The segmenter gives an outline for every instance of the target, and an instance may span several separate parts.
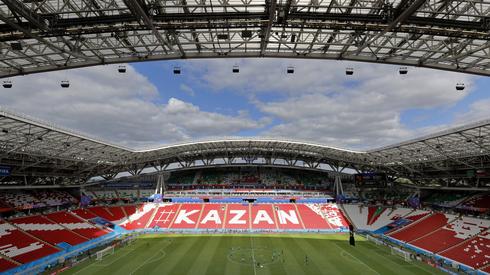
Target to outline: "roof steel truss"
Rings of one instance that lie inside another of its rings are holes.
[[[14,177],[56,177],[72,179],[75,183],[97,176],[103,176],[109,178],[121,172],[140,174],[144,169],[151,168],[162,170],[167,168],[172,164],[176,164],[180,167],[194,167],[197,161],[206,166],[215,165],[218,160],[226,164],[236,163],[239,159],[245,164],[262,163],[272,165],[283,163],[292,167],[300,165],[311,168],[317,168],[324,164],[336,171],[345,167],[360,171],[383,171],[392,175],[420,179],[459,177],[465,177],[467,171],[490,170],[490,121],[484,121],[448,130],[420,138],[364,152],[344,150],[312,143],[266,138],[229,138],[206,141],[184,143],[145,150],[136,150],[112,144],[21,115],[0,111],[0,166],[12,167],[12,175],[0,177],[0,181],[9,181]]]
[[[4,0],[0,4],[0,46],[2,57],[0,61],[0,77],[62,69],[113,63],[184,58],[235,57],[287,57],[349,60],[418,66],[485,75],[490,75],[490,18],[490,2],[482,0],[392,0],[388,1],[370,0],[163,0]]]

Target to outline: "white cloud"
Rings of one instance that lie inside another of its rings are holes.
[[[183,83],[179,85],[179,87],[181,91],[182,91],[190,96],[195,96],[195,93],[193,89],[189,86]]]
[[[106,66],[36,75],[14,79],[14,88],[9,91],[5,90],[0,94],[0,101],[2,105],[107,139],[132,146],[146,146],[194,138],[235,135],[244,132],[314,141],[347,148],[364,149],[401,141],[446,126],[437,125],[416,129],[410,129],[400,121],[404,111],[417,108],[430,109],[451,107],[471,92],[474,76],[419,68],[410,68],[407,76],[398,75],[398,67],[394,66],[332,61],[267,59],[222,60],[189,60],[181,66],[185,67],[184,82],[177,87],[184,93],[194,97],[196,91],[213,90],[219,98],[219,93],[232,92],[249,100],[261,113],[253,115],[262,119],[251,119],[250,110],[240,110],[225,114],[203,111],[204,107],[174,98],[169,99],[163,105],[156,88],[146,77],[138,73],[129,65],[127,74],[116,74],[116,67]],[[456,116],[456,122],[466,122],[490,116],[489,100],[471,105],[467,113]],[[73,87],[66,89],[59,88],[59,80],[69,78]],[[464,82],[468,87],[463,93],[455,91],[454,84]],[[345,76],[345,67],[354,67],[354,76]],[[233,64],[240,64],[240,74],[231,74]],[[290,65],[295,67],[295,74],[286,74],[286,69]],[[229,106],[218,106],[217,110],[225,108]],[[275,125],[269,126],[273,120]]]
[[[490,119],[490,99],[482,99],[482,100],[475,102],[471,104],[469,110],[460,114],[456,115],[455,122],[459,124],[462,124],[474,122],[486,119]]]
[[[144,76],[138,73],[130,65],[126,74],[117,74],[115,66],[103,66],[60,72],[55,72],[14,78],[14,88],[0,92],[0,101],[2,106],[20,112],[70,128],[125,145],[138,147],[155,145],[170,142],[177,142],[185,139],[236,134],[243,130],[248,130],[263,127],[268,121],[255,121],[243,112],[238,112],[234,115],[227,115],[211,112],[202,111],[199,107],[175,98],[170,98],[167,103],[158,104],[159,94],[155,86]],[[71,85],[69,89],[64,89],[59,86],[62,79],[69,79]]]
[[[339,88],[342,83],[346,80],[345,73],[345,66],[350,63],[331,61],[305,60],[269,59],[218,59],[216,60],[193,60],[189,66],[188,72],[193,76],[193,80],[199,83],[217,91],[228,89],[245,93],[263,93],[278,92],[288,94],[296,94],[326,92],[335,88]],[[295,74],[286,74],[286,68],[291,65],[295,68]],[[237,74],[231,73],[233,65],[238,65],[241,71]]]
[[[404,111],[416,109],[448,108],[464,98],[471,90],[471,85],[474,77],[462,74],[410,67],[407,75],[399,75],[397,66],[360,63],[312,60],[253,59],[231,60],[194,61],[190,69],[193,81],[218,92],[235,91],[247,96],[262,113],[279,121],[274,127],[261,132],[266,135],[311,140],[348,148],[366,148],[398,142],[424,133],[432,127],[421,129],[410,129],[401,122],[401,117]],[[463,93],[455,91],[455,84],[460,82],[466,83],[468,88]],[[231,67],[237,63],[240,67],[240,74],[231,74]],[[354,76],[345,76],[345,67],[354,67]],[[286,69],[290,65],[295,67],[295,74],[286,74]],[[272,99],[259,99],[268,94],[273,95]],[[480,104],[481,114],[486,109]]]

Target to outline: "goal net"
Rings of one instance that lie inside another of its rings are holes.
[[[404,251],[396,247],[391,247],[391,254],[394,255],[398,256],[403,257],[406,262],[408,262],[412,261],[410,252]]]
[[[114,254],[114,246],[110,246],[108,247],[96,252],[96,260],[98,261],[102,260],[105,256]]]
[[[371,236],[372,235],[367,235],[366,238],[370,241],[374,242],[377,245],[383,245],[384,243],[380,240],[376,238]]]

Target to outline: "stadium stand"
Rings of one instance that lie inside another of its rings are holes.
[[[140,205],[125,205],[121,207],[126,217],[128,218],[132,215],[136,213]]]
[[[146,227],[151,228],[169,228],[169,227],[172,223],[175,216],[175,215],[180,207],[180,204],[164,204],[159,206],[156,210],[154,214],[154,216],[151,220],[150,224]]]
[[[120,206],[114,206],[110,207],[106,207],[107,211],[111,216],[111,220],[109,221],[119,221],[125,219],[126,219],[126,215],[122,207]]]
[[[304,227],[301,221],[298,216],[296,208],[294,204],[274,204],[274,209],[278,218],[278,228],[282,230],[299,230],[304,229]]]
[[[435,192],[431,194],[431,195],[424,199],[424,204],[438,206],[445,207],[449,208],[454,207],[466,200],[468,196],[469,195],[463,192],[462,193],[446,192]]]
[[[117,190],[118,196],[121,199],[129,200],[132,201],[138,199],[139,197],[138,192],[139,194],[138,190],[121,189],[123,190]]]
[[[18,266],[18,264],[10,260],[5,260],[7,259],[0,258],[0,272],[6,271],[10,269]]]
[[[79,235],[57,223],[51,221],[45,217],[39,215],[37,216],[32,216],[13,219],[9,221],[24,231],[29,233],[36,237],[52,244],[53,245],[57,245],[61,243],[67,243],[71,245],[76,245],[84,242],[88,240],[88,239]]]
[[[27,263],[59,251],[58,249],[43,242],[42,241],[23,232],[13,225],[4,221],[0,221],[0,254],[1,254],[14,260],[21,263]]]
[[[434,253],[447,249],[472,237],[488,229],[490,225],[490,221],[466,217],[462,217],[427,235],[412,242],[410,244]]]
[[[413,222],[418,220],[430,214],[430,212],[426,210],[415,210],[405,217],[404,218],[412,221]]]
[[[343,215],[337,205],[332,203],[327,203],[329,204],[315,204],[312,206],[318,208],[321,214],[327,221],[332,229],[339,229],[343,227],[347,228],[348,227],[348,223],[345,219]]]
[[[347,204],[343,206],[346,213],[352,221],[357,229],[364,230],[374,231],[387,225],[391,223],[395,220],[401,218],[408,219],[414,221],[426,215],[429,211],[423,211],[415,212],[411,209],[407,208],[385,208],[369,206],[362,206],[354,204]]]
[[[224,228],[229,229],[250,229],[251,225],[249,211],[249,204],[228,204],[226,207],[226,212]]]
[[[160,205],[149,203],[142,206],[126,220],[119,224],[126,229],[158,228],[181,229],[206,229],[243,230],[247,229],[260,230],[298,230],[302,229],[311,230],[338,230],[347,228],[348,224],[340,213],[337,207],[333,207],[328,204],[280,204],[262,203],[252,204],[230,203],[226,204],[214,203],[169,203]]]
[[[204,204],[204,208],[202,210],[201,217],[199,221],[198,229],[219,229],[223,228],[223,221],[225,220],[226,206],[218,204],[210,203],[212,204]]]
[[[296,204],[297,212],[300,216],[304,226],[307,229],[333,229],[329,222],[325,219],[320,210],[320,209],[311,204]]]
[[[78,200],[68,193],[69,192],[54,190],[47,191],[43,190],[45,191],[34,191],[34,196],[40,201],[48,206],[56,206],[70,204],[74,204],[78,203]]]
[[[147,198],[154,194],[155,193],[154,190],[148,189],[144,189],[140,190],[140,198]]]
[[[102,206],[97,206],[95,207],[91,207],[86,210],[88,210],[93,213],[97,216],[105,219],[109,221],[114,221],[112,213],[109,212],[106,207]]]
[[[458,262],[477,269],[484,267],[490,263],[490,232],[487,231],[458,245],[443,252],[439,255],[454,260]]]
[[[28,209],[42,207],[46,206],[46,204],[42,202],[38,199],[32,195],[26,192],[22,191],[3,191],[1,192],[0,193],[0,200],[17,209]]]
[[[282,169],[263,167],[256,168],[248,167],[232,168],[213,170],[186,171],[171,175],[167,182],[170,190],[203,189],[204,188],[254,188],[258,189],[265,188],[273,188],[280,187],[281,189],[312,190],[325,190],[330,186],[328,176],[328,174],[311,172],[313,175],[309,173],[289,171]]]
[[[108,233],[107,229],[103,229],[96,226],[85,220],[79,218],[68,212],[62,211],[63,212],[58,212],[47,214],[46,217],[53,221],[58,223],[64,227],[86,238],[90,239],[94,239],[104,235]],[[74,210],[77,212],[82,212],[80,211]],[[94,214],[93,217],[97,217]]]
[[[96,191],[92,191],[94,199],[103,200],[107,201],[116,200],[119,198],[118,195],[115,190],[94,190]]]
[[[134,207],[135,212],[132,214],[128,214],[128,219],[120,224],[123,227],[128,230],[141,229],[146,227],[150,220],[152,220],[156,209],[157,209],[156,204],[147,204],[143,205]]]
[[[87,209],[76,209],[72,211],[73,213],[82,218],[85,219],[89,220],[97,217],[97,215],[96,215]]]
[[[250,210],[251,210],[250,214],[252,218],[251,221],[251,225],[253,229],[277,229],[277,222],[275,222],[275,215],[272,204],[254,204],[250,206]]]
[[[202,204],[196,204],[190,203],[188,204],[180,204],[174,220],[172,224],[170,224],[169,228],[190,229],[197,228],[198,222],[203,206]]]
[[[435,213],[431,215],[417,221],[395,232],[389,234],[389,236],[398,240],[405,242],[410,242],[425,236],[447,224],[447,223],[456,219],[456,216],[448,214],[439,213]]]
[[[14,208],[6,203],[2,201],[0,201],[0,213],[7,212],[14,210]]]
[[[123,209],[119,206],[106,207],[102,206],[94,206],[96,207],[91,207],[87,209],[89,211],[93,213],[97,216],[105,219],[108,221],[114,222],[119,221],[126,218],[126,216],[123,211]]]
[[[486,212],[490,210],[490,194],[486,193],[482,194],[479,194],[475,195],[464,201],[464,202],[457,206],[458,209],[467,210],[478,212],[482,212],[480,213]]]

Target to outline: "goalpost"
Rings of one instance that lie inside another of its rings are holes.
[[[366,235],[367,240],[374,242],[377,245],[384,245],[384,243],[380,240],[377,238],[373,237],[370,235]]]
[[[114,246],[110,246],[96,252],[96,260],[98,261],[102,260],[105,256],[114,254]]]
[[[391,254],[394,255],[398,256],[403,257],[406,262],[412,262],[411,253],[402,250],[396,247],[391,247]]]

